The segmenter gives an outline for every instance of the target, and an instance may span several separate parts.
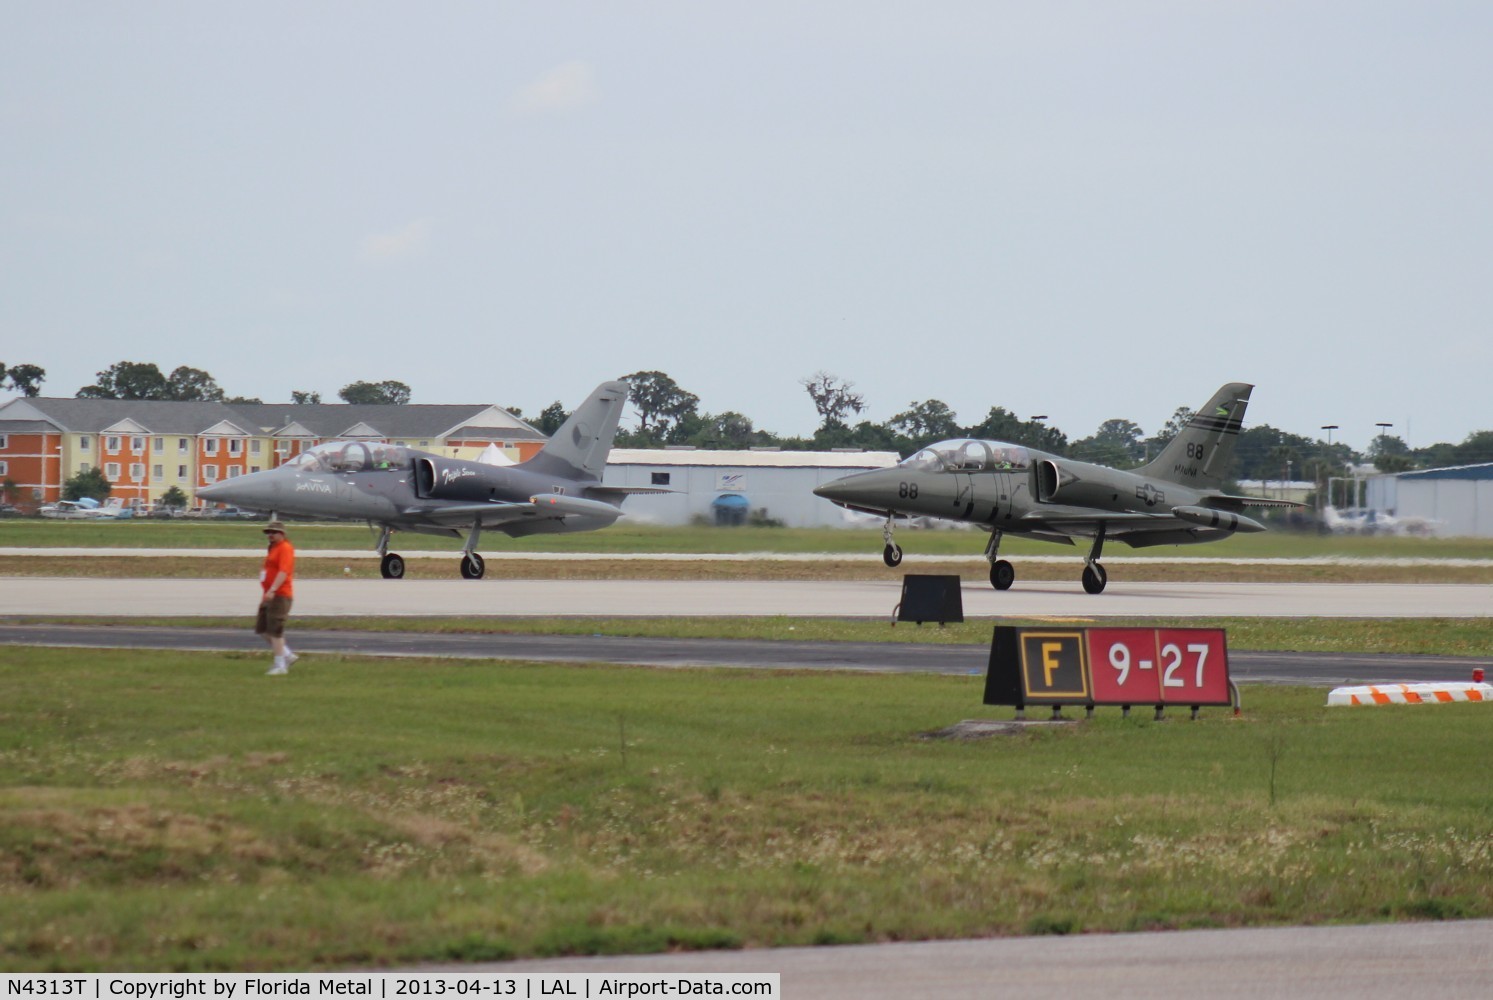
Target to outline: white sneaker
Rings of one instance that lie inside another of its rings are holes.
[[[288,674],[288,665],[280,659],[276,659],[273,666],[267,671],[267,675],[283,675]]]
[[[300,657],[295,653],[287,649],[284,659],[287,668],[297,662]]]

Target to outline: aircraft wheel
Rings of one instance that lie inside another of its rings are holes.
[[[1014,567],[1007,560],[999,560],[991,565],[990,576],[990,582],[996,591],[1004,591],[1010,589],[1015,579]]]
[[[383,579],[399,579],[403,577],[405,572],[405,562],[400,555],[393,553],[387,553],[382,557],[380,568]]]
[[[902,561],[903,553],[900,547],[894,544],[890,544],[885,547],[883,554],[883,559],[886,566],[893,568],[897,567]]]
[[[481,579],[485,572],[485,562],[479,554],[473,552],[464,554],[460,566],[462,577],[466,579]]]
[[[1086,566],[1083,572],[1082,580],[1084,589],[1087,593],[1096,595],[1103,592],[1107,583],[1107,571],[1100,565],[1096,563],[1091,566]]]

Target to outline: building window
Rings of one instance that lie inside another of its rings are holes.
[[[0,476],[8,475],[8,462],[0,460]]]
[[[250,453],[257,456],[261,454],[261,447],[262,443],[259,439],[255,439],[250,442]]]
[[[120,465],[117,463],[106,463],[105,468],[105,476],[111,483],[116,482],[120,479]]]
[[[671,479],[671,473],[665,472],[653,472],[651,475],[651,484],[655,486],[666,486],[670,485]]]
[[[130,476],[132,481],[139,482],[144,479],[144,464],[133,463],[130,467]]]
[[[88,472],[92,467],[90,462],[80,462],[78,466],[78,470],[79,474]]]
[[[189,450],[189,439],[185,438],[178,438],[178,454],[187,454]]]
[[[205,465],[202,470],[204,483],[211,483],[216,481],[218,477],[218,467],[214,465]]]
[[[241,474],[241,470],[236,466],[229,466],[227,469],[227,478],[235,478]]]
[[[137,436],[131,438],[131,450],[134,452],[142,452],[145,448],[145,438]]]
[[[243,441],[240,439],[230,439],[228,442],[228,451],[229,455],[235,457],[240,456],[243,452]]]
[[[8,448],[8,436],[0,433],[0,449]]]
[[[214,438],[209,438],[204,440],[204,454],[214,456],[218,454],[218,439]]]
[[[158,481],[164,479],[164,467],[161,465],[152,465],[152,476],[153,480]]]
[[[184,482],[188,481],[188,466],[184,465],[178,465],[177,470],[177,481]]]
[[[261,466],[256,465],[250,467],[249,472],[252,473],[257,473],[263,470]]]
[[[91,450],[92,442],[90,436],[84,435],[79,437],[79,449],[83,451]]]
[[[153,448],[157,451],[164,451],[164,439],[160,437],[156,437],[153,441]]]
[[[121,438],[118,436],[107,436],[104,450],[111,453],[119,451]]]

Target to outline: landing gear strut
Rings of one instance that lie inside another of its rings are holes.
[[[474,521],[464,548],[460,569],[462,578],[472,580],[481,579],[485,572],[485,563],[482,556],[475,551],[477,545],[480,538],[481,528],[481,521]]]
[[[390,527],[383,527],[375,548],[381,556],[380,570],[382,578],[389,579],[401,579],[405,572],[405,560],[399,555],[388,551],[389,544],[393,531]]]
[[[883,528],[884,546],[883,557],[885,565],[891,568],[897,567],[902,560],[903,554],[902,549],[895,543],[893,535],[893,518],[889,514]]]
[[[1082,578],[1084,590],[1090,594],[1097,595],[1105,589],[1107,582],[1107,573],[1099,562],[1105,538],[1105,525],[1101,522],[1097,530],[1091,550],[1086,558]]]
[[[989,576],[990,582],[996,591],[1004,591],[1010,589],[1015,579],[1014,567],[1008,561],[996,558],[1002,538],[1002,532],[997,529],[992,529],[991,536],[985,551],[985,556],[991,565]]]

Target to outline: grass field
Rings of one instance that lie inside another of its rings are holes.
[[[1493,916],[1493,800],[1487,795],[1486,748],[1493,717],[1484,706],[1325,710],[1320,690],[1252,688],[1243,718],[1209,710],[1198,722],[1122,720],[1116,710],[1058,729],[968,743],[921,738],[960,719],[1008,712],[981,707],[979,678],[686,671],[606,667],[306,658],[287,679],[265,679],[259,656],[13,649],[0,670],[0,965],[6,970],[289,969],[538,955],[1164,928]]]

